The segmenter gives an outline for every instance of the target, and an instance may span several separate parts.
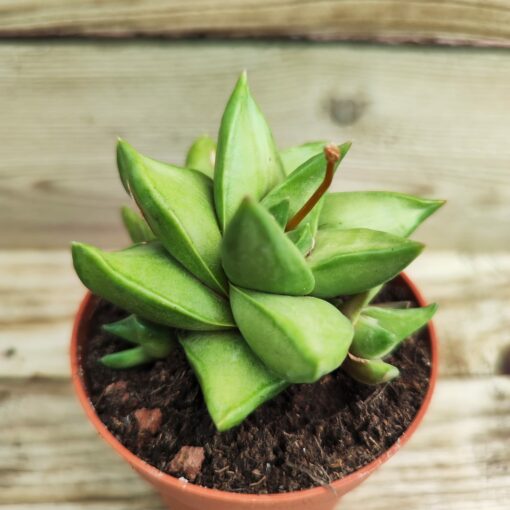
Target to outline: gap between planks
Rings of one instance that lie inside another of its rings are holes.
[[[180,0],[141,0],[137,1],[113,0],[102,2],[91,0],[72,2],[61,0],[38,2],[31,0],[3,0],[1,4],[0,37],[40,37],[57,36],[106,37],[110,38],[152,36],[175,38],[190,37],[214,37],[226,38],[247,37],[300,38],[314,40],[367,40],[391,43],[404,42],[508,46],[510,42],[510,4],[504,0],[482,2],[474,0],[430,2],[430,0],[380,0],[376,2],[364,0],[324,0],[319,2],[260,0],[249,2],[242,0],[195,0],[191,3]]]

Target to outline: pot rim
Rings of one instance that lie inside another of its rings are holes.
[[[88,291],[80,304],[74,322],[70,350],[72,383],[81,404],[87,416],[101,437],[122,457],[139,472],[149,479],[157,479],[159,483],[204,497],[239,504],[251,501],[264,502],[279,500],[289,502],[300,500],[305,497],[310,498],[332,490],[341,494],[343,488],[347,488],[358,480],[366,477],[395,454],[411,437],[422,421],[428,409],[436,384],[438,372],[438,343],[436,331],[432,320],[427,325],[431,355],[431,364],[429,385],[421,405],[414,418],[407,428],[392,446],[372,461],[359,469],[327,485],[283,493],[269,494],[241,494],[204,487],[190,482],[184,481],[161,471],[138,457],[118,441],[98,417],[88,395],[83,378],[83,369],[81,365],[79,334],[82,323],[89,320],[90,307],[96,297]],[[403,271],[399,276],[410,289],[420,306],[426,306],[427,302],[419,290],[410,278]]]

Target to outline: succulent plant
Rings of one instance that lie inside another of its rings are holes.
[[[132,314],[104,329],[136,346],[104,357],[101,362],[113,368],[127,368],[168,356],[180,345],[199,380],[210,416],[220,432],[235,426],[260,405],[293,383],[312,383],[341,366],[355,379],[371,385],[397,377],[399,370],[382,360],[432,317],[437,307],[409,308],[401,303],[373,307],[370,303],[384,283],[396,276],[421,252],[423,245],[407,237],[444,202],[389,192],[326,192],[338,167],[350,148],[350,143],[335,145],[313,142],[278,152],[266,120],[250,93],[245,72],[238,81],[223,113],[217,144],[209,137],[200,137],[189,149],[184,168],[144,157],[125,141],[118,141],[117,158],[121,181],[144,215],[124,207],[122,218],[134,244],[120,251],[106,252],[86,244],[72,243],[74,267],[82,282],[93,292]]]

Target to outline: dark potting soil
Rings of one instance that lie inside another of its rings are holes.
[[[144,367],[126,370],[111,370],[97,362],[101,356],[128,347],[126,343],[100,330],[101,325],[121,318],[127,314],[107,302],[101,300],[92,319],[90,339],[82,359],[86,382],[92,402],[100,418],[121,443],[138,456],[162,471],[178,476],[193,478],[189,471],[179,471],[177,453],[190,453],[191,460],[195,460],[195,484],[227,491],[262,494],[285,492],[309,488],[334,481],[364,466],[392,446],[413,420],[428,388],[430,372],[430,353],[426,329],[407,340],[388,360],[400,369],[401,376],[388,384],[372,387],[357,383],[339,369],[314,384],[294,385],[258,409],[235,429],[222,433],[216,431],[209,417],[196,379],[180,349],[165,359]],[[398,278],[384,288],[374,302],[414,301],[411,291]],[[190,451],[181,447],[200,447]]]

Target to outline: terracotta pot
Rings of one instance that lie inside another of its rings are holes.
[[[408,441],[420,424],[429,406],[437,378],[438,358],[438,343],[433,324],[429,322],[428,331],[432,358],[430,384],[422,404],[416,416],[408,428],[394,445],[370,463],[353,473],[326,486],[282,494],[266,495],[253,495],[233,493],[201,487],[176,478],[158,470],[136,456],[123,446],[108,430],[98,417],[89,399],[83,379],[80,355],[82,347],[88,339],[90,321],[98,302],[97,298],[89,293],[83,299],[75,319],[71,343],[71,363],[72,379],[78,398],[91,422],[104,440],[137,471],[139,475],[150,483],[159,494],[171,510],[245,510],[249,509],[296,510],[332,510],[340,507],[339,499],[364,481],[367,477],[392,456]],[[425,300],[413,283],[405,274],[401,274],[402,279],[409,287],[421,306],[426,305]]]

